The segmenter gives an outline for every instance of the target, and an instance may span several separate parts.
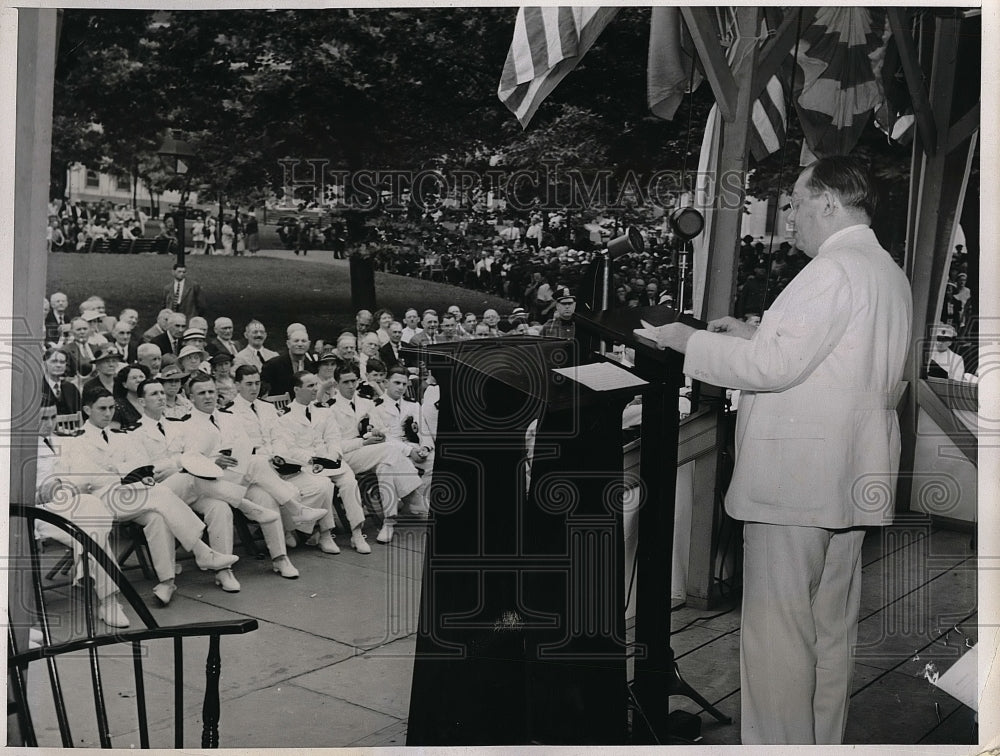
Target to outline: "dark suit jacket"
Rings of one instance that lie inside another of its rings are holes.
[[[286,350],[277,356],[269,360],[265,363],[261,372],[262,389],[261,396],[276,395],[287,393],[293,397],[294,373],[290,356]],[[317,365],[307,353],[304,357],[304,367],[311,372],[317,372]]]
[[[134,341],[130,341],[123,357],[123,361],[129,364],[137,362],[137,346]]]
[[[148,329],[142,334],[143,341],[148,343],[153,341],[158,336],[165,332],[160,328],[158,324],[155,324]]]
[[[200,285],[186,278],[179,308],[174,306],[174,281],[164,286],[162,307],[172,309],[178,312],[183,312],[188,319],[195,316],[201,315],[204,310],[204,305],[201,300]]]
[[[386,368],[390,369],[398,364],[402,364],[407,367],[406,361],[402,351],[406,345],[401,342],[399,346],[400,354],[397,359],[390,343],[383,345],[379,350],[380,359],[386,364]]]
[[[206,343],[206,351],[212,356],[224,351],[226,351],[218,338],[213,338]],[[231,342],[235,349],[235,352],[232,352],[233,356],[245,347],[245,344],[234,338]]]
[[[46,314],[44,323],[46,334],[46,341],[55,343],[58,342],[60,336],[59,331],[59,324],[54,313],[50,311]],[[63,313],[64,323],[69,324],[73,317],[68,313]]]
[[[177,343],[178,348],[176,352],[171,346],[168,334],[163,333],[148,342],[157,345],[160,349],[162,354],[177,354],[181,343],[179,339]]]
[[[62,379],[60,386],[60,396],[57,400],[48,381],[43,379],[42,393],[46,403],[50,402],[54,402],[57,410],[57,414],[71,414],[81,410],[81,394],[74,384]]]
[[[66,374],[67,377],[73,377],[77,375],[89,376],[92,371],[92,365],[90,359],[82,354],[80,344],[74,341],[61,347],[68,357],[68,364]]]

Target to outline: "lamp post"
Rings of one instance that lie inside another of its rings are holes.
[[[174,215],[178,241],[177,260],[177,265],[184,265],[185,251],[185,221],[186,203],[189,191],[190,181],[190,167],[195,157],[193,149],[185,142],[176,138],[172,130],[158,150],[158,154],[176,175],[185,177],[177,212]]]

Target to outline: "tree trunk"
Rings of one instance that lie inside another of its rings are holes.
[[[352,308],[356,312],[362,309],[367,309],[372,311],[376,310],[376,300],[374,276],[374,262],[372,257],[353,254],[349,258]]]
[[[138,208],[137,204],[138,184],[139,180],[138,161],[134,155],[132,166],[132,205],[133,213],[135,214]]]

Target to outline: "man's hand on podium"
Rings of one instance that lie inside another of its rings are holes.
[[[739,319],[730,316],[726,316],[709,322],[707,329],[711,332],[722,333],[729,336],[734,336],[748,340],[752,338],[758,327]]]
[[[696,328],[680,323],[669,323],[659,326],[654,326],[642,320],[644,328],[634,330],[635,335],[653,344],[660,349],[670,349],[684,355],[688,340],[692,334],[696,332]]]

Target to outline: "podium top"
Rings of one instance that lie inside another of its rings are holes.
[[[570,375],[559,373],[560,369],[578,367],[583,356],[576,341],[533,336],[505,336],[498,338],[491,338],[421,346],[426,365],[433,373],[436,368],[458,367],[461,376],[461,390],[476,393],[483,380],[503,385],[538,402],[556,406],[569,402],[578,402],[588,396],[597,399],[599,394],[606,396],[631,390],[633,396],[646,383],[639,378],[617,384],[612,381],[601,387],[576,379],[576,374]]]
[[[703,321],[693,318],[665,305],[657,305],[645,307],[611,309],[606,311],[596,312],[585,309],[578,309],[575,316],[578,327],[586,332],[606,341],[613,341],[634,348],[636,352],[657,362],[668,363],[679,360],[681,356],[671,351],[657,349],[633,333],[634,329],[643,328],[643,320],[655,326],[673,322],[680,322],[698,329],[705,329],[708,325]]]

